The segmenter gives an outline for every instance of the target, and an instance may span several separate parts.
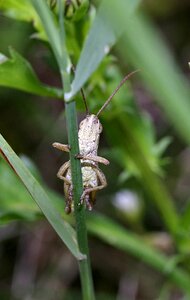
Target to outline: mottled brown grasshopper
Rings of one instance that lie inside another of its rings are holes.
[[[83,91],[82,92],[83,98],[87,111],[87,115],[85,119],[80,122],[78,134],[79,144],[80,153],[75,157],[81,160],[81,165],[83,185],[83,192],[81,196],[80,203],[85,203],[86,207],[91,211],[95,201],[95,196],[97,191],[102,189],[107,186],[107,182],[104,174],[98,166],[98,163],[101,163],[105,165],[109,165],[109,161],[102,157],[96,155],[98,150],[100,133],[102,132],[102,126],[98,118],[100,114],[105,108],[120,88],[130,76],[131,76],[138,71],[134,71],[129,74],[123,79],[115,90],[112,94],[107,100],[101,108],[96,115],[88,113],[86,102]],[[68,215],[73,209],[73,196],[72,191],[73,191],[71,170],[70,165],[70,161],[63,163],[57,174],[58,178],[64,181],[64,189],[66,200],[66,204],[65,211]],[[52,146],[62,151],[69,152],[71,146],[55,142]]]

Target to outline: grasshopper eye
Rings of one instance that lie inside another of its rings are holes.
[[[96,118],[93,119],[93,124],[98,124],[99,122],[100,121]]]
[[[79,127],[82,127],[84,123],[84,119],[82,122],[81,120]]]

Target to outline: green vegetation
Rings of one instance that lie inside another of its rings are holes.
[[[34,226],[46,218],[78,263],[82,292],[77,285],[72,288],[65,286],[57,287],[54,294],[49,293],[37,283],[32,282],[33,289],[27,293],[14,289],[14,276],[11,290],[0,292],[1,299],[24,299],[27,295],[34,299],[109,299],[115,296],[112,288],[104,289],[104,282],[99,290],[94,274],[99,263],[91,254],[101,256],[98,251],[98,241],[90,238],[95,236],[103,242],[101,246],[116,252],[118,258],[121,253],[134,264],[140,261],[159,273],[160,282],[154,281],[155,289],[149,286],[151,298],[168,300],[178,292],[187,300],[190,296],[190,275],[189,262],[190,240],[189,236],[190,218],[189,194],[180,184],[180,176],[175,173],[176,153],[183,153],[183,149],[190,144],[190,106],[189,102],[190,88],[158,31],[141,6],[140,1],[120,0],[103,0],[98,4],[94,0],[92,4],[86,0],[76,1],[8,0],[0,2],[2,23],[8,31],[6,23],[20,24],[21,32],[12,45],[11,35],[7,43],[12,46],[5,50],[0,48],[0,82],[1,108],[6,103],[14,109],[2,117],[2,131],[0,137],[1,156],[0,161],[0,223],[5,233],[9,226]],[[111,165],[104,168],[109,187],[97,194],[97,208],[101,213],[87,211],[78,205],[82,191],[82,180],[80,162],[74,156],[79,153],[78,136],[78,119],[84,111],[84,105],[81,100],[80,89],[84,87],[90,113],[96,113],[126,74],[135,69],[141,70],[123,86],[100,117],[104,130],[104,147],[100,147],[100,153],[111,161]],[[62,184],[56,181],[55,171],[56,157],[52,162],[50,157],[57,155],[55,150],[51,150],[51,156],[46,152],[54,141],[68,142],[71,148],[70,157],[71,165],[75,214],[65,216],[63,201],[64,195],[57,192],[51,187]],[[165,119],[159,115],[159,124],[161,128],[152,121],[154,117],[153,109],[146,110],[137,104],[135,93],[143,101],[144,86],[151,92],[156,103],[150,104],[161,109]],[[109,273],[108,257],[112,263],[114,253],[105,254],[105,261],[100,266]],[[36,145],[44,149],[37,161],[34,154]],[[132,275],[136,287],[140,279],[137,268]],[[51,113],[64,106],[64,116]],[[30,159],[16,156],[15,152],[19,153],[26,152]],[[15,128],[7,129],[8,119],[14,122]],[[42,277],[51,278],[47,269]],[[164,233],[167,238],[159,240],[159,234]],[[172,164],[164,153],[167,149],[168,156],[173,159]],[[71,64],[75,65],[76,73],[72,73]],[[16,105],[20,114],[13,112]],[[38,168],[31,160],[39,162]],[[66,123],[64,129],[59,123]],[[143,297],[148,298],[148,290]],[[119,287],[119,278],[115,284]],[[126,284],[131,284],[129,277]],[[39,168],[45,176],[40,175]],[[186,164],[185,157],[182,165]],[[125,293],[126,298],[131,296]]]

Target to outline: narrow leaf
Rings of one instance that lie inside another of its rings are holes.
[[[76,70],[76,74],[74,80],[72,84],[72,91],[70,96],[76,94],[90,76],[97,68],[102,60],[107,54],[116,41],[123,31],[125,27],[118,26],[118,24],[113,22],[111,17],[113,14],[112,10],[113,0],[105,0],[101,2],[101,3],[94,21],[89,33],[80,57]],[[125,10],[126,18],[130,18],[136,7],[139,2],[138,0],[132,0],[134,1],[126,0],[118,0],[117,3],[118,6],[122,6],[125,1],[127,9]]]
[[[62,240],[77,259],[84,259],[84,255],[82,255],[79,251],[76,239],[76,235],[74,230],[68,223],[63,220],[53,204],[51,200],[43,189],[19,158],[1,135],[0,136],[0,151],[3,157],[8,163],[23,183],[37,204],[40,208],[47,219]]]
[[[2,54],[0,54],[0,85],[6,87],[14,88],[17,89],[42,96],[53,97],[59,98],[62,97],[62,92],[60,89],[44,85],[40,81],[37,77],[34,71],[28,61],[26,60],[14,50],[11,47],[10,52],[11,58],[7,58]]]

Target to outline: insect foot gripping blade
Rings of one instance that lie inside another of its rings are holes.
[[[81,159],[81,166],[83,185],[83,192],[80,199],[80,204],[84,204],[88,210],[92,210],[95,200],[96,192],[106,187],[107,183],[106,178],[104,174],[98,166],[99,163],[106,165],[110,162],[106,159],[97,155],[98,154],[98,150],[100,134],[102,131],[102,126],[98,118],[101,112],[103,111],[120,88],[126,81],[128,78],[138,71],[138,69],[125,77],[120,83],[112,94],[100,109],[96,115],[92,114],[89,114],[87,106],[85,96],[82,90],[82,95],[85,105],[87,113],[86,118],[82,120],[79,126],[79,130],[78,134],[79,144],[80,153],[76,155],[76,159]],[[74,208],[73,197],[73,188],[72,177],[71,172],[70,161],[63,164],[60,168],[57,174],[58,178],[64,181],[64,190],[66,201],[65,212],[68,214],[72,212]],[[70,145],[61,144],[56,142],[52,145],[59,150],[66,152],[70,151]]]

